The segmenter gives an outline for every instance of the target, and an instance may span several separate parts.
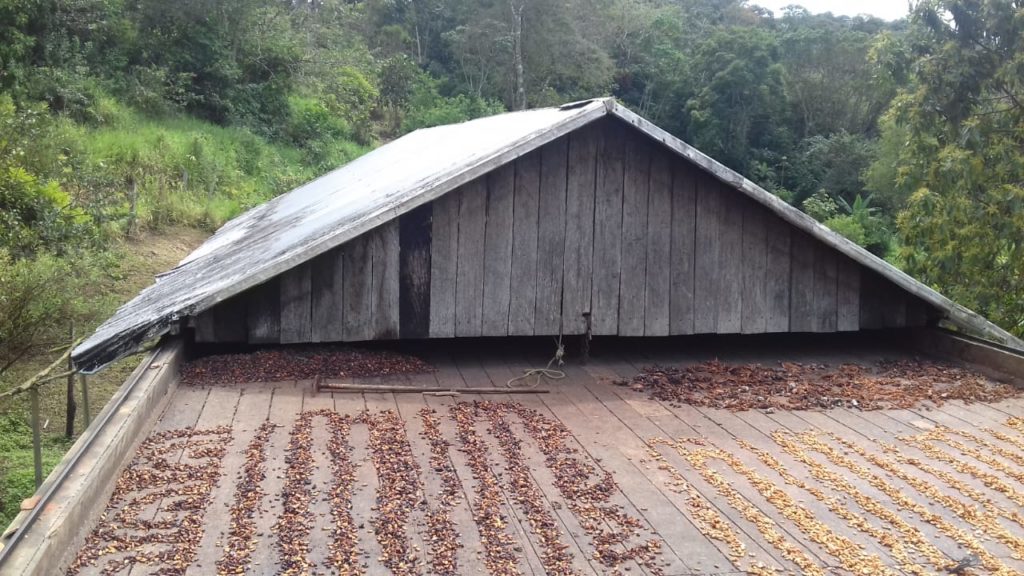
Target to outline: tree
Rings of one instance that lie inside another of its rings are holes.
[[[1024,4],[1018,0],[931,0],[920,4],[914,11],[911,50],[915,59],[911,74],[912,86],[902,91],[887,114],[885,140],[898,133],[903,140],[896,159],[889,165],[873,168],[872,187],[885,188],[888,196],[909,198],[897,221],[903,247],[900,256],[909,272],[966,305],[974,308],[1019,335],[1024,333],[1024,117]]]
[[[687,103],[686,110],[689,116],[689,134],[694,143],[705,152],[740,172],[747,172],[756,150],[771,146],[779,127],[784,125],[785,103],[783,79],[784,71],[779,62],[778,46],[770,34],[761,30],[731,29],[717,31],[697,49],[692,62],[690,78],[702,87]]]

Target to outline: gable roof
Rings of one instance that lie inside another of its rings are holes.
[[[94,371],[136,350],[143,342],[163,334],[180,319],[196,314],[302,263],[584,125],[609,115],[629,124],[682,157],[767,207],[781,218],[944,312],[952,323],[966,331],[1024,349],[1024,343],[977,314],[953,302],[850,241],[765,190],[610,99],[594,99],[551,108],[501,114],[462,123],[417,130],[383,146],[323,176],[255,208],[228,222],[175,268],[158,276],[157,282],[122,307],[73,352],[74,362],[85,371]]]

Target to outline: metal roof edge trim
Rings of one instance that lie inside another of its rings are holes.
[[[880,274],[901,288],[944,311],[952,322],[965,329],[977,331],[980,335],[1019,349],[1024,349],[1024,341],[1004,330],[977,313],[953,301],[814,219],[746,178],[615,101],[609,103],[609,110],[611,115],[633,126],[674,152],[700,167],[722,182],[734,187],[758,202],[789,223],[804,231],[862,265]]]

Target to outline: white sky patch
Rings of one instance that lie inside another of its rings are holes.
[[[861,14],[866,14],[887,20],[895,20],[907,16],[909,7],[907,0],[804,0],[800,1],[786,0],[750,0],[747,4],[758,5],[771,10],[775,13],[776,17],[781,16],[783,8],[794,4],[802,6],[813,14],[818,14],[828,12],[839,15],[855,16]]]

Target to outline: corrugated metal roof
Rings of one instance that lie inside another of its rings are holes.
[[[611,100],[598,99],[552,108],[502,114],[457,124],[418,130],[387,144],[307,184],[251,210],[229,222],[187,258],[122,307],[73,352],[74,363],[84,370],[93,371],[135,350],[143,342],[164,333],[178,320],[195,314],[267,280],[417,206],[430,201],[464,183],[604,115],[614,115],[771,209],[783,218],[944,311],[954,323],[977,333],[1018,347],[1024,344],[978,315],[954,303],[797,210],[766,191]]]

